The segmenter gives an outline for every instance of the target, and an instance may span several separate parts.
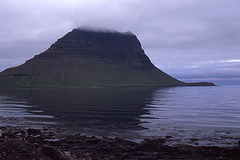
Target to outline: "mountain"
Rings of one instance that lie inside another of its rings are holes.
[[[75,29],[56,41],[49,49],[27,61],[22,65],[12,68],[7,69],[0,73],[0,88],[37,87],[89,87],[112,86],[171,86],[194,85],[214,85],[211,83],[206,83],[190,84],[182,82],[168,75],[154,66],[144,52],[139,41],[135,35],[130,32],[123,33],[115,32],[94,31],[82,29]]]

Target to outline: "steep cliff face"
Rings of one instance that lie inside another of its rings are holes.
[[[23,64],[17,67],[7,69],[0,73],[0,87],[82,87],[113,86],[173,86],[186,85],[186,84],[175,79],[160,70],[154,66],[144,52],[139,41],[135,35],[131,33],[107,32],[90,31],[79,29],[74,29],[73,31],[68,33],[63,37],[58,40],[48,49],[44,52],[27,61]]]

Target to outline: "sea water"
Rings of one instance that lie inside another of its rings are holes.
[[[117,136],[137,140],[145,138],[161,138],[169,137],[169,145],[179,143],[184,143],[194,145],[236,145],[240,137],[240,86],[230,86],[194,87],[139,87],[105,88],[59,89],[16,89],[0,90],[0,125],[27,128],[58,128],[73,132],[83,133],[88,135],[105,136]]]

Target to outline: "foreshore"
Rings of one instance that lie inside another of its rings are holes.
[[[32,159],[39,160],[49,160],[53,159],[58,160],[122,160],[126,159],[131,160],[147,160],[170,159],[226,159],[235,160],[240,159],[240,147],[238,146],[227,147],[207,146],[197,146],[183,145],[169,146],[165,144],[169,137],[154,139],[145,139],[140,142],[136,142],[120,138],[97,137],[93,136],[90,137],[79,134],[62,134],[52,131],[33,129],[29,129],[25,130],[14,128],[1,127],[2,135],[0,139],[0,160],[28,160]]]

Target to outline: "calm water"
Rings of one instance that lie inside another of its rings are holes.
[[[60,128],[67,131],[83,133],[90,135],[107,136],[118,136],[133,139],[141,139],[145,137],[159,137],[172,136],[174,141],[169,141],[169,144],[174,143],[185,143],[194,145],[196,142],[200,145],[235,145],[240,138],[240,86],[218,86],[214,87],[182,87],[160,88],[102,88],[80,89],[29,89],[7,90],[0,90],[0,126],[15,126],[25,128]]]

